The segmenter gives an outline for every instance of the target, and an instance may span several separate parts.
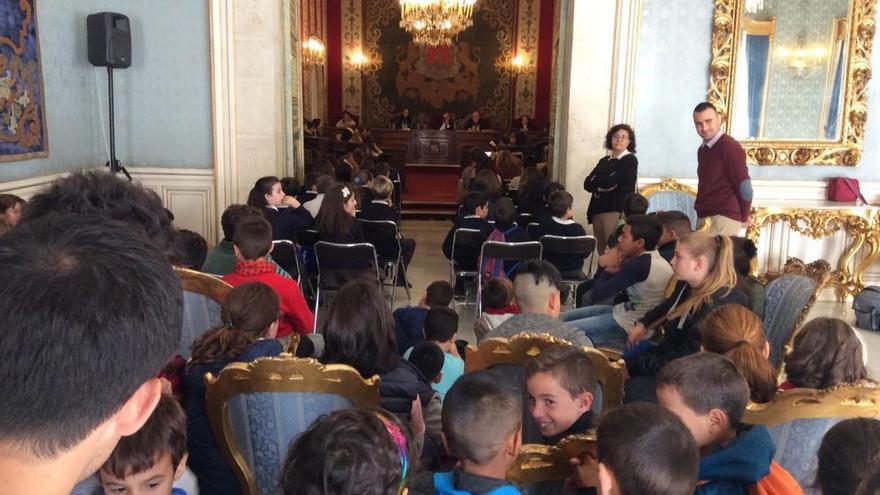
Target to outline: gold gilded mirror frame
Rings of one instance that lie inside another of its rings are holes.
[[[855,166],[861,159],[865,124],[867,117],[867,84],[871,77],[870,59],[875,28],[875,14],[876,0],[851,0],[850,23],[848,33],[847,61],[840,137],[837,141],[781,140],[745,140],[739,141],[746,153],[748,163],[762,165],[822,165]],[[712,61],[710,67],[710,79],[707,100],[715,105],[729,130],[731,122],[729,110],[733,102],[735,60],[739,42],[738,38],[739,24],[745,0],[715,0],[715,5],[712,40]]]

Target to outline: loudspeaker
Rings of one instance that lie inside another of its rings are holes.
[[[87,16],[88,60],[93,66],[117,68],[128,68],[131,64],[131,35],[129,18],[122,14],[110,12],[101,12]]]

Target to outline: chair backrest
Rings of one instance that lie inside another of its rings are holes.
[[[174,267],[174,271],[180,280],[184,291],[200,294],[214,301],[218,304],[222,304],[232,287],[232,286],[220,279],[211,275],[193,270],[178,267]]]
[[[362,228],[366,240],[375,247],[378,259],[384,262],[396,261],[400,253],[399,233],[397,224],[391,220],[381,220],[377,221],[360,219],[358,221]]]
[[[364,380],[355,369],[345,365],[323,365],[314,359],[298,359],[286,353],[276,358],[261,358],[251,363],[232,363],[215,376],[206,373],[206,405],[208,418],[219,448],[233,467],[245,495],[280,495],[280,472],[289,444],[315,420],[322,415],[341,409],[379,405],[378,377]]]
[[[299,280],[300,274],[299,264],[296,247],[292,241],[288,240],[274,240],[271,254],[272,258],[277,264],[291,275],[295,279]]]
[[[302,229],[297,231],[296,240],[296,244],[302,247],[312,248],[319,240],[319,231],[312,229]]]
[[[533,222],[533,215],[530,213],[524,213],[526,212],[518,214],[516,222],[518,226],[525,228],[531,223]]]
[[[590,453],[595,457],[597,453],[597,439],[594,429],[584,434],[573,435],[562,439],[557,445],[523,444],[519,455],[506,474],[506,479],[521,485],[551,481],[560,481],[568,479],[571,475],[572,471],[571,459],[580,457],[584,453]]]
[[[478,253],[484,239],[481,231],[476,229],[459,228],[454,231],[453,236],[453,244],[451,254],[451,260],[456,266],[459,262],[459,257],[456,252],[460,253],[463,251]],[[467,269],[472,267],[463,267]]]
[[[532,239],[536,239],[540,238],[541,234],[541,227],[540,223],[535,222],[531,222],[527,224],[526,229]]]
[[[692,230],[696,228],[697,220],[697,215],[694,207],[697,191],[693,187],[688,186],[670,178],[663,178],[660,183],[649,184],[640,190],[640,193],[647,198],[649,206],[647,212],[666,211],[680,211],[688,215],[691,221]]]
[[[744,422],[750,424],[762,424],[768,427],[776,447],[775,460],[793,476],[805,489],[813,484],[816,475],[818,449],[826,432],[837,423],[847,418],[860,417],[880,417],[880,388],[841,385],[827,390],[796,389],[777,394],[773,401],[765,404],[749,404],[743,418]]]
[[[536,241],[522,242],[510,242],[486,241],[482,246],[480,259],[492,258],[509,261],[523,261],[535,259],[540,259],[542,254],[542,248],[541,243]]]
[[[326,283],[329,279],[328,275],[332,273],[342,273],[360,271],[374,273],[378,284],[380,280],[376,251],[373,245],[368,243],[359,243],[343,244],[318,241],[314,247],[318,269],[318,284],[321,289],[325,289]]]
[[[175,267],[174,270],[181,281],[181,285],[183,289],[183,314],[181,334],[177,352],[183,359],[188,359],[191,355],[191,347],[194,341],[205,332],[221,323],[221,306],[232,286],[216,277],[193,270]]]
[[[592,254],[596,246],[596,238],[593,236],[574,236],[570,237],[550,235],[542,235],[539,241],[543,248],[543,256],[550,254],[573,255],[582,255],[585,259]]]

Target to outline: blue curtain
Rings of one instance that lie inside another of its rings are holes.
[[[841,91],[843,64],[845,55],[843,51],[844,47],[844,43],[839,43],[837,58],[837,63],[835,70],[832,88],[832,92],[829,104],[825,127],[825,139],[835,139],[839,120],[838,116]]]
[[[769,46],[770,37],[766,36],[757,36],[747,34],[745,38],[748,69],[748,107],[749,137],[758,137],[766,82]]]

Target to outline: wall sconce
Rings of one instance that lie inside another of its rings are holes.
[[[311,35],[307,40],[303,42],[302,55],[303,53],[303,64],[307,66],[320,66],[324,65],[326,58],[326,50],[325,46],[321,40],[315,36]]]
[[[497,65],[497,71],[516,77],[515,76],[529,73],[533,71],[533,67],[526,54],[518,53],[512,57],[509,62]]]
[[[346,60],[345,62],[349,69],[366,74],[370,74],[375,72],[381,67],[382,63],[381,57],[376,54],[372,56],[368,56],[360,49],[351,50],[351,54],[346,56]]]
[[[820,46],[816,46],[812,48],[808,48],[801,44],[794,48],[781,47],[779,51],[779,56],[783,59],[784,63],[793,74],[799,78],[804,78],[810,76],[822,63],[826,55],[826,50]]]

